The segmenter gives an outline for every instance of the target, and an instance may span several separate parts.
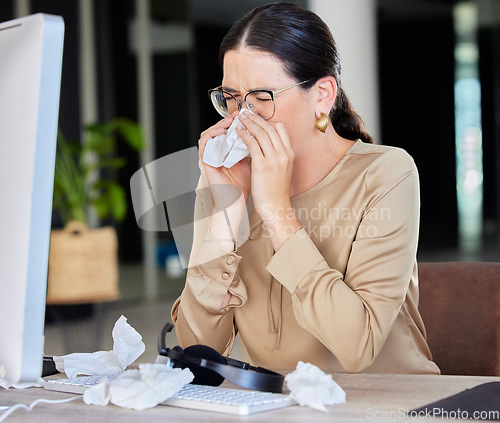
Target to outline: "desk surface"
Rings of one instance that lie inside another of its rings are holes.
[[[312,420],[316,423],[336,420],[340,422],[395,421],[412,420],[400,417],[405,411],[417,408],[483,383],[494,381],[499,382],[500,377],[447,376],[427,375],[385,375],[363,374],[334,374],[333,378],[347,393],[347,404],[328,406],[328,414],[305,407],[296,406],[242,417],[219,413],[211,413],[164,406],[160,406],[140,412],[125,409],[112,405],[104,407],[86,405],[79,399],[68,403],[58,404],[39,404],[29,413],[24,410],[17,410],[7,418],[5,422],[68,422],[75,423],[79,422],[106,423],[117,421],[122,423],[142,421],[153,422],[175,422],[180,421],[184,423],[209,421],[226,422],[245,421],[268,422],[307,422]],[[0,387],[0,400],[9,400],[28,405],[37,398],[54,399],[64,399],[75,395],[34,388],[4,391]],[[439,419],[439,423],[453,420]],[[426,419],[414,419],[421,421]]]

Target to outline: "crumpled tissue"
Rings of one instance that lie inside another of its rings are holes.
[[[43,386],[43,381],[40,377],[37,382],[27,382],[13,383],[6,379],[5,378],[6,374],[6,370],[4,365],[0,365],[0,387],[1,387],[8,390],[10,388],[19,389],[23,389],[31,387],[39,387]]]
[[[174,395],[195,378],[189,369],[172,368],[163,364],[140,364],[138,369],[127,370],[113,378],[105,378],[98,384],[93,386],[85,391],[83,399],[86,404],[98,405],[105,406],[110,402],[121,407],[138,410],[138,411],[154,407]]]
[[[346,402],[346,393],[332,378],[332,376],[325,373],[316,366],[310,363],[306,363],[299,361],[297,365],[296,370],[286,376],[285,380],[291,396],[299,405],[310,407],[314,409],[327,412],[325,405],[338,404]]]
[[[113,350],[107,351],[99,351],[92,353],[76,353],[70,354],[60,357],[53,357],[58,371],[66,373],[67,377],[70,378],[80,375],[91,375],[112,376],[117,375],[136,360],[145,350],[145,346],[140,335],[131,325],[127,323],[127,319],[122,315],[115,323],[112,333],[114,343]]]
[[[241,125],[240,122],[239,117],[243,112],[247,110],[251,113],[248,109],[241,109],[238,115],[234,120],[228,129],[225,134],[220,135],[210,139],[206,144],[203,157],[203,161],[209,165],[215,167],[223,167],[230,168],[249,155],[249,151],[246,145],[236,133],[236,128]]]

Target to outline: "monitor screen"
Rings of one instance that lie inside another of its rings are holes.
[[[0,23],[0,365],[7,380],[14,383],[36,381],[41,375],[43,352],[43,337],[53,184],[58,118],[64,25],[62,17],[40,14]]]

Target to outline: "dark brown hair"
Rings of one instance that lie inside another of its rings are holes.
[[[242,47],[246,47],[267,52],[272,54],[281,60],[287,73],[298,82],[308,80],[309,82],[300,86],[304,89],[309,89],[319,79],[326,76],[334,76],[338,87],[335,103],[330,113],[330,119],[337,133],[341,136],[351,140],[360,139],[365,142],[373,143],[371,136],[365,132],[363,122],[359,115],[354,111],[347,97],[341,87],[340,78],[341,69],[339,55],[332,35],[328,27],[322,19],[312,12],[292,3],[280,2],[258,7],[249,12],[234,24],[222,41],[219,52],[219,60],[222,65],[225,54],[229,51]]]

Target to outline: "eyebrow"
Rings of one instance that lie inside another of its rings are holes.
[[[221,86],[221,89],[230,93],[239,93],[239,91],[229,87],[225,86]],[[246,92],[261,91],[273,91],[273,90],[266,87],[260,87],[253,89]]]
[[[226,86],[221,86],[221,89],[228,92],[233,93],[237,93],[237,90],[234,89]]]

